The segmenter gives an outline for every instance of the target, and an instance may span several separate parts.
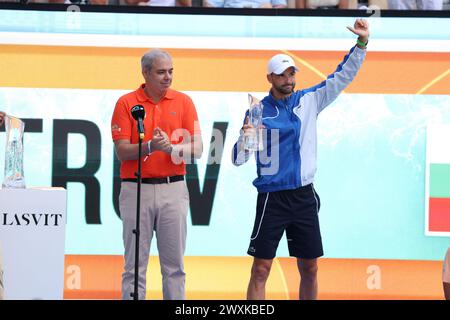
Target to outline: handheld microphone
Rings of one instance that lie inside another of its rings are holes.
[[[141,105],[136,105],[132,107],[131,112],[132,115],[134,119],[138,121],[138,131],[140,139],[143,140],[144,138],[145,132],[144,127],[143,120],[145,116],[145,110],[143,106]]]

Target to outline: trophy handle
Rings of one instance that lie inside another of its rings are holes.
[[[257,105],[258,105],[262,102],[260,100],[249,93],[248,95],[249,105],[249,110],[250,110],[252,106]]]

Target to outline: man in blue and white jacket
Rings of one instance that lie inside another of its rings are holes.
[[[340,93],[351,83],[364,61],[369,34],[367,20],[357,19],[353,27],[346,27],[358,36],[357,42],[337,68],[327,79],[312,88],[294,91],[297,68],[292,58],[284,54],[275,55],[268,63],[267,79],[271,85],[270,93],[262,100],[263,108],[263,151],[256,152],[257,176],[253,183],[258,191],[256,215],[248,252],[254,259],[246,299],[265,299],[265,285],[280,240],[285,230],[287,238],[290,256],[296,257],[301,278],[299,299],[317,299],[317,258],[323,255],[323,251],[318,216],[320,205],[320,199],[313,186],[316,168],[317,130],[316,122],[318,114],[335,100]],[[244,140],[254,129],[248,120],[247,112],[241,134],[232,151],[232,162],[238,166],[246,162],[251,154],[245,147]]]

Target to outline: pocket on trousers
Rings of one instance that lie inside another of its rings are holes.
[[[126,183],[121,183],[121,189],[119,195],[119,215],[122,220],[122,211],[127,209],[128,205],[130,204],[131,198],[134,194],[134,199],[136,199],[136,193],[137,187],[133,188],[133,184],[129,182],[124,182]]]
[[[190,198],[189,195],[189,191],[187,185],[187,184],[185,181],[183,185],[184,193],[184,199],[189,202]]]

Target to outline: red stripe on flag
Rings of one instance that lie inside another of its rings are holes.
[[[440,232],[450,232],[450,198],[429,198],[429,231]]]

